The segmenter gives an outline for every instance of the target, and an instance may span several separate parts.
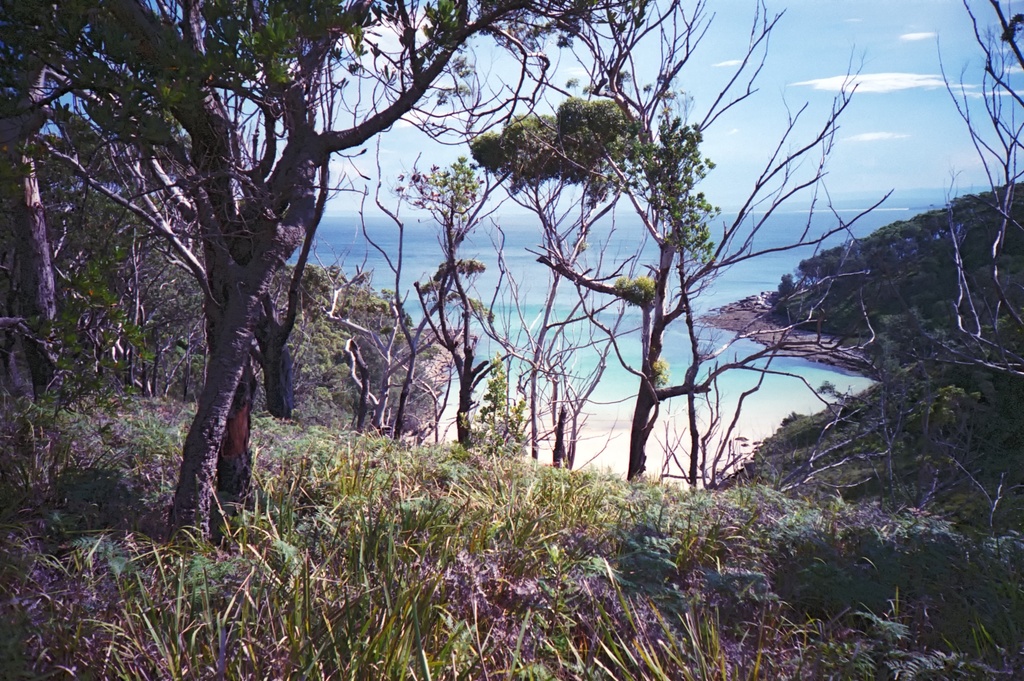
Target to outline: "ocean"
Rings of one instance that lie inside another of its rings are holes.
[[[514,336],[535,323],[546,308],[549,270],[537,261],[541,234],[535,217],[511,212],[493,217],[480,225],[463,246],[462,257],[480,260],[487,268],[475,283],[475,295],[490,306],[506,333]],[[745,400],[734,436],[743,443],[754,443],[771,434],[786,415],[820,410],[825,404],[811,388],[829,382],[841,393],[856,393],[872,384],[868,378],[798,358],[775,358],[769,367],[780,375],[768,375],[758,392]],[[395,277],[389,266],[399,255],[399,229],[388,216],[326,216],[318,230],[314,263],[340,266],[351,275],[357,270],[372,271],[375,288],[395,289]],[[615,359],[614,352],[593,396],[578,448],[577,462],[624,472],[627,464],[628,426],[638,380]],[[699,314],[761,292],[776,289],[782,274],[793,272],[800,261],[816,252],[814,246],[794,250],[773,252],[739,263],[721,274],[699,297]],[[412,282],[425,280],[435,272],[442,256],[436,227],[426,215],[406,215],[400,290],[410,292],[410,310],[416,309]],[[593,269],[609,273],[617,264],[628,263],[645,241],[639,223],[628,217],[605,219],[593,227],[584,256]],[[856,218],[861,208],[814,213],[793,210],[772,215],[753,243],[755,249],[767,250],[789,244],[809,225],[811,235]],[[685,401],[682,397],[661,410],[657,446],[649,447],[648,456],[656,461],[649,469],[658,470],[666,454],[682,447]],[[833,236],[821,248],[838,245],[850,237],[862,237],[884,225],[910,218],[925,208],[901,207],[878,209],[857,219],[846,234]],[[720,378],[719,389],[727,414],[739,395],[757,382],[757,372],[733,371]],[[627,308],[617,338],[625,361],[636,364],[639,359],[639,334],[631,331],[639,322],[637,308]],[[681,373],[688,364],[690,355],[681,319],[666,337],[664,358]],[[563,282],[554,305],[555,314],[564,313],[579,299],[574,289]],[[750,341],[736,341],[721,358],[722,362],[758,348]],[[729,341],[732,334],[708,328],[704,339],[707,349]],[[589,371],[597,361],[594,351],[579,351],[576,359],[579,373]],[[492,356],[499,346],[484,339],[479,357]],[[712,225],[735,218],[724,212]],[[498,244],[504,257],[504,274],[498,262]],[[510,382],[515,384],[517,368],[510,364]]]

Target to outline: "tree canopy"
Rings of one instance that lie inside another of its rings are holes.
[[[622,156],[630,133],[629,121],[613,101],[605,99],[586,100],[572,97],[563,101],[558,107],[555,115],[530,115],[516,119],[499,132],[488,132],[473,139],[470,145],[474,160],[484,169],[496,175],[508,176],[512,192],[554,180],[573,185],[586,185],[588,201],[595,202],[603,200],[614,183],[609,164],[611,159]]]

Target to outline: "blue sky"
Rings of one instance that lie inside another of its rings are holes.
[[[767,64],[758,81],[759,93],[723,118],[706,134],[704,152],[718,165],[703,185],[711,200],[724,208],[736,205],[777,142],[789,113],[807,104],[807,121],[819,122],[832,103],[836,88],[852,73],[859,87],[841,121],[835,149],[827,165],[829,192],[839,200],[869,200],[890,190],[936,196],[980,190],[988,186],[977,154],[942,79],[942,73],[976,91],[981,83],[981,56],[962,0],[790,0],[769,3],[768,12],[785,12],[771,40]],[[679,82],[699,111],[730,72],[731,64],[742,55],[755,4],[753,0],[711,0],[713,27]],[[443,147],[432,142],[410,125],[403,122],[380,137],[381,163],[386,186],[399,173],[411,168],[419,154],[421,167],[448,163],[468,150],[464,147]],[[361,174],[375,176],[374,147],[354,164]],[[561,58],[554,78],[565,80],[577,74],[569,58]],[[987,0],[971,0],[980,19],[993,25]],[[492,68],[493,55],[483,48],[474,54],[480,71]],[[334,200],[331,212],[346,212],[354,207],[350,196]]]

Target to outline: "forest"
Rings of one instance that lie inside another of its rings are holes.
[[[768,244],[773,220],[796,204],[838,217],[825,186],[826,164],[855,87],[840,90],[825,113],[800,108],[779,124],[778,139],[737,209],[723,212],[701,183],[716,169],[703,141],[755,94],[781,14],[753,2],[742,54],[710,99],[692,99],[686,85],[716,10],[705,0],[354,0],[69,0],[0,0],[0,646],[0,678],[1004,679],[1024,674],[1024,425],[1018,411],[1024,378],[1024,264],[1014,72],[1024,68],[1019,42],[1024,16],[1005,14],[998,0],[963,4],[985,64],[983,97],[949,92],[991,176],[991,188],[854,240],[851,228],[883,202]],[[825,408],[815,415],[792,414],[750,459],[733,448],[745,402],[809,332],[864,360],[873,386],[859,395],[812,385]],[[808,253],[773,296],[770,340],[744,328],[710,344],[703,303],[724,272],[777,253]],[[612,366],[630,377],[624,477],[577,466],[596,387]],[[459,160],[370,181],[344,165],[375,150],[401,124],[462,149]],[[499,240],[485,259],[470,250],[505,200],[537,225],[529,255],[546,273],[532,302]],[[324,262],[314,246],[330,202],[358,204],[361,237],[388,265],[373,271],[347,261]],[[431,275],[415,278],[413,230],[427,223],[441,251]],[[623,257],[600,238],[603,221],[627,214],[637,248]],[[681,433],[670,448],[674,470],[655,459],[671,404]],[[734,405],[722,385],[737,373],[759,377]],[[570,60],[582,78],[557,82],[552,61]],[[390,243],[367,217],[372,211],[389,226]]]
[[[778,314],[788,319],[811,319],[825,331],[868,348],[877,384],[861,395],[845,396],[823,413],[809,417],[794,414],[761,452],[773,476],[780,476],[785,487],[842,489],[844,498],[882,498],[892,505],[935,509],[970,526],[1012,529],[1020,527],[1022,426],[1017,410],[1020,398],[1019,363],[1021,337],[1012,318],[1020,308],[1021,234],[1003,228],[1004,221],[1019,221],[1020,209],[1013,190],[960,197],[943,210],[926,212],[907,221],[890,224],[861,240],[826,250],[800,263],[797,274],[806,287],[797,292],[790,274],[780,284]]]

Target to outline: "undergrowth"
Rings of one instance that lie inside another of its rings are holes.
[[[969,540],[943,521],[919,514],[894,515],[837,500],[806,502],[755,485],[714,493],[623,481],[604,474],[558,470],[447,447],[409,448],[384,440],[262,419],[256,421],[256,492],[247,511],[232,518],[219,547],[185,537],[166,542],[158,535],[177,471],[187,414],[170,404],[135,402],[111,416],[52,415],[23,411],[0,431],[0,678],[227,679],[957,679],[1015,678],[1024,671],[1024,547],[1018,535]]]

